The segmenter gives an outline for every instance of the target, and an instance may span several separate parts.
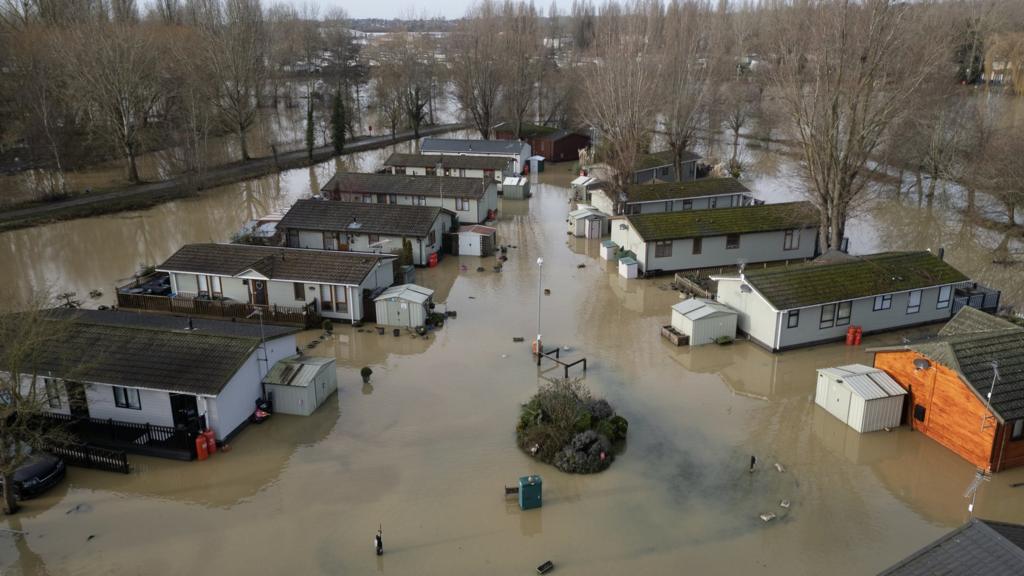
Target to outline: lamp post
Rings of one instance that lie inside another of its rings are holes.
[[[541,307],[543,290],[542,287],[542,269],[544,261],[542,257],[537,257],[538,273],[538,295],[537,318],[537,337],[535,342],[536,346],[536,353],[538,356],[538,360],[543,351],[542,347],[541,332]]]

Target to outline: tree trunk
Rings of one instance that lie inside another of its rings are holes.
[[[15,496],[13,488],[7,489],[13,485],[13,476],[0,471],[0,478],[4,487],[3,494],[4,505],[3,506],[3,511],[5,515],[11,515],[16,513],[19,508],[17,500]]]
[[[130,183],[135,184],[140,182],[135,154],[133,150],[130,146],[126,146],[125,150],[127,158],[127,177]]]
[[[967,203],[966,210],[967,214],[973,216],[976,211],[976,190],[972,187],[967,187]]]
[[[239,125],[237,133],[238,134],[242,160],[247,162],[250,158],[247,146],[246,137],[246,132],[244,128],[240,125]]]
[[[837,250],[841,248],[845,232],[845,227],[847,215],[846,210],[837,203],[832,203],[830,219],[831,236],[828,248]]]

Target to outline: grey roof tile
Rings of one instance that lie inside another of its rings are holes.
[[[285,229],[331,231],[351,231],[364,234],[375,234],[397,236],[426,237],[443,210],[439,207],[390,204],[345,202],[310,199],[303,199],[297,201],[278,224],[278,228]],[[351,225],[358,222],[358,230],[352,230]],[[445,209],[446,214],[454,214]]]
[[[967,575],[1002,576],[1019,576],[1024,573],[1024,552],[1019,543],[1006,538],[1002,531],[1016,533],[1024,527],[1009,525],[1013,529],[976,519],[972,520],[882,572],[879,576],[956,576]]]
[[[383,174],[347,173],[336,173],[321,190],[326,194],[343,193],[403,195],[440,197],[439,196],[481,199],[490,185],[494,185],[493,180],[428,176],[418,176]]]

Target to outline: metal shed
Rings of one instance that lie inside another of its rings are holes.
[[[901,419],[906,391],[883,370],[859,364],[838,367],[818,369],[815,402],[858,432],[869,432],[899,426]]]
[[[689,342],[691,346],[695,346],[713,343],[717,338],[724,337],[735,339],[738,313],[728,306],[715,301],[699,298],[692,298],[680,302],[672,306],[671,321],[671,326],[681,333],[689,336]]]
[[[282,359],[275,364],[264,378],[263,382],[266,390],[273,398],[273,411],[277,413],[307,416],[312,414],[327,398],[337,390],[337,379],[335,358],[296,355]]]
[[[378,324],[393,326],[413,328],[426,325],[426,321],[434,290],[413,284],[402,284],[404,285],[393,286],[387,289],[374,299]]]
[[[629,279],[637,278],[638,274],[638,262],[629,256],[619,259],[618,264],[618,273],[621,277]]]
[[[458,234],[458,254],[472,256],[488,256],[494,253],[496,242],[496,228],[480,225],[468,225],[460,227]]]
[[[618,250],[618,246],[614,242],[610,240],[604,240],[601,242],[600,253],[600,257],[605,260],[609,260],[613,259],[616,255]]]
[[[530,197],[530,186],[529,181],[526,177],[518,176],[512,176],[503,178],[502,187],[503,198],[521,200]]]
[[[577,209],[570,212],[568,218],[569,232],[577,237],[596,238],[600,238],[605,235],[608,225],[608,216],[592,206],[580,205]]]

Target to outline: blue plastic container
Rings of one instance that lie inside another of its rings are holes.
[[[542,507],[542,478],[537,475],[519,477],[519,505],[522,510],[538,508]]]

